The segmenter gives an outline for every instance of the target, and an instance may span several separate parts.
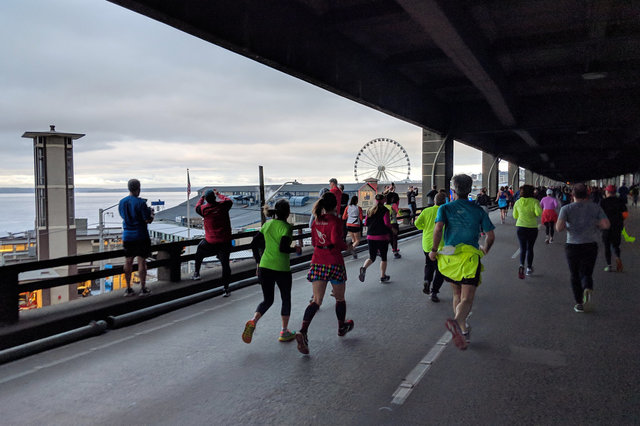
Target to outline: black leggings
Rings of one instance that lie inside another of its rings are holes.
[[[593,281],[592,276],[597,256],[598,250],[597,243],[576,244],[566,244],[565,248],[566,256],[570,271],[570,277],[572,289],[576,303],[583,303],[583,293],[584,289],[593,289]]]
[[[546,222],[544,223],[546,230],[546,235],[551,237],[552,239],[554,236],[555,226],[555,222]]]
[[[607,265],[611,265],[611,259],[612,253],[611,248],[613,247],[616,257],[620,258],[621,229],[612,229],[602,231],[602,236],[605,252],[605,256]]]
[[[526,256],[527,266],[531,269],[534,255],[533,247],[537,238],[538,233],[538,229],[536,228],[517,227],[517,236],[519,241],[520,247],[520,264],[524,266],[525,258]]]
[[[290,271],[277,271],[260,267],[258,271],[258,277],[262,288],[264,300],[259,304],[256,310],[258,312],[262,315],[271,307],[274,302],[275,285],[277,285],[280,291],[282,301],[281,314],[283,316],[289,316],[291,309],[291,301],[292,275]]]
[[[222,265],[222,281],[225,288],[228,288],[231,271],[229,261],[230,257],[231,241],[211,244],[204,239],[198,244],[195,259],[195,272],[199,274],[202,262],[204,258],[216,255]]]
[[[442,275],[439,271],[437,265],[437,261],[432,261],[429,257],[429,253],[425,251],[425,260],[424,277],[424,281],[429,281],[432,285],[432,294],[437,294],[442,286],[444,279]]]

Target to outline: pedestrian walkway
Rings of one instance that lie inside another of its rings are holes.
[[[437,305],[422,293],[423,255],[419,236],[400,242],[402,259],[389,259],[389,283],[377,281],[378,263],[368,269],[365,284],[357,280],[358,269],[364,260],[347,258],[348,284],[346,296],[348,317],[354,319],[356,328],[345,337],[338,337],[333,298],[328,296],[309,329],[310,356],[301,356],[294,344],[277,342],[280,325],[277,304],[262,318],[249,346],[241,341],[242,329],[262,297],[257,285],[234,291],[231,298],[217,297],[141,323],[0,366],[0,410],[4,424],[276,424],[280,425],[367,424],[640,424],[639,370],[637,366],[638,341],[634,323],[640,292],[637,283],[640,243],[622,245],[625,273],[605,273],[602,251],[594,275],[595,313],[575,314],[563,248],[564,232],[557,235],[554,244],[544,245],[544,232],[540,232],[535,248],[534,275],[523,280],[517,279],[517,241],[513,218],[501,225],[497,211],[490,216],[496,225],[496,243],[484,262],[486,267],[473,309],[470,349],[460,352],[449,341],[443,322],[451,315],[451,289],[444,285]],[[303,272],[294,273],[290,329],[298,328],[311,291]],[[631,235],[640,234],[640,215],[632,210],[628,229]]]

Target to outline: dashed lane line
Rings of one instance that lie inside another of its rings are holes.
[[[402,405],[406,400],[414,389],[423,378],[436,360],[451,340],[451,333],[446,332],[430,350],[425,356],[411,371],[401,383],[393,394],[391,404],[396,405]]]

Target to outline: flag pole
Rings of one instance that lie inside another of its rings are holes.
[[[189,174],[189,170],[187,167],[187,239],[190,240],[190,197],[191,187]]]

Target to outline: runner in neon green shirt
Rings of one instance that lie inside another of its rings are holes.
[[[292,239],[292,227],[287,221],[290,211],[290,207],[287,200],[281,199],[275,205],[275,210],[267,210],[266,215],[275,218],[265,223],[261,229],[256,235],[251,243],[254,256],[258,264],[257,274],[262,288],[264,300],[258,306],[253,318],[246,323],[241,339],[246,343],[251,343],[253,333],[258,321],[274,303],[275,284],[279,288],[282,301],[281,315],[282,321],[282,330],[278,340],[282,342],[290,341],[295,338],[295,332],[291,332],[288,328],[291,306],[291,297],[292,277],[290,269],[290,258],[289,254],[295,252],[300,255],[301,250],[300,246],[291,247]],[[262,255],[260,249],[264,249]]]

